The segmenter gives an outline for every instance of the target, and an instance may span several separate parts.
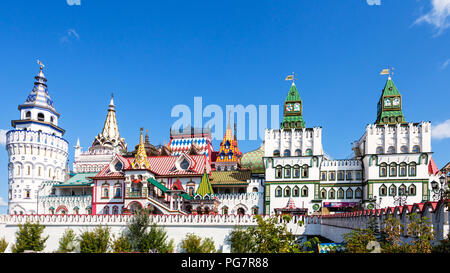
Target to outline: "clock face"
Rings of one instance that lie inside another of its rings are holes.
[[[291,104],[287,104],[286,107],[286,111],[292,111],[293,109],[293,105]]]
[[[391,100],[392,99],[386,98],[384,101],[384,106],[386,107],[390,107],[392,105]]]
[[[300,103],[295,103],[294,106],[294,111],[300,111]]]
[[[399,98],[395,98],[393,101],[393,105],[395,106],[399,106],[400,102],[400,99]]]

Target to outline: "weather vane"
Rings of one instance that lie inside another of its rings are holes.
[[[394,75],[394,68],[389,66],[388,67],[388,68],[382,70],[380,74],[381,75],[388,75],[390,77]]]
[[[37,60],[38,65],[40,65],[40,69],[42,70],[45,66],[40,60]]]
[[[293,84],[296,78],[295,77],[296,75],[293,71],[292,74],[287,76],[285,79],[286,81],[291,80],[292,82]]]

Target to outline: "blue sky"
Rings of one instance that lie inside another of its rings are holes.
[[[450,141],[450,111],[448,105],[450,78],[450,0],[381,0],[381,5],[369,6],[365,0],[340,1],[332,0],[310,1],[147,1],[56,0],[52,1],[4,1],[0,4],[1,100],[0,130],[11,130],[10,120],[18,118],[17,106],[25,101],[39,69],[35,61],[39,59],[44,63],[50,94],[61,117],[60,126],[67,130],[65,137],[73,147],[78,136],[83,147],[87,148],[103,126],[110,94],[114,93],[120,132],[131,148],[138,143],[140,126],[149,129],[152,144],[162,144],[169,141],[169,127],[177,119],[169,117],[172,107],[183,103],[193,108],[194,96],[202,96],[203,104],[232,105],[282,105],[290,84],[283,79],[294,70],[298,74],[296,83],[304,104],[304,117],[307,127],[323,126],[323,149],[335,159],[351,156],[351,143],[361,137],[367,124],[375,121],[377,103],[386,79],[378,73],[388,65],[395,67],[394,81],[403,96],[403,112],[408,122],[431,121],[436,130],[432,142],[435,160],[439,168],[449,161]],[[7,153],[2,142],[0,152],[0,197],[7,201]],[[240,141],[240,149],[245,152],[255,149],[262,143],[258,141]],[[74,151],[71,147],[69,158],[72,164]]]

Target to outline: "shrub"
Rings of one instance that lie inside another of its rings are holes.
[[[181,245],[182,252],[189,253],[215,253],[216,251],[214,244],[214,241],[210,238],[206,238],[202,240],[202,238],[192,233],[188,233],[185,238],[185,239],[182,240]]]
[[[16,243],[12,247],[12,253],[21,253],[26,250],[35,251],[42,251],[45,247],[45,243],[49,237],[42,238],[42,234],[46,226],[41,225],[38,223],[34,224],[27,222],[23,225],[19,224],[19,229],[16,233]]]
[[[57,251],[57,252],[62,253],[66,253],[75,251],[76,247],[76,237],[75,232],[71,229],[67,229],[59,241],[59,247]]]
[[[91,231],[86,231],[81,234],[78,239],[81,253],[106,253],[110,246],[111,242],[110,235],[110,231],[109,227],[98,226],[95,230]]]
[[[5,238],[3,237],[0,241],[0,253],[4,253],[8,245],[8,243],[7,243]]]

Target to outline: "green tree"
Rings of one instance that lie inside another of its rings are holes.
[[[72,252],[76,249],[76,237],[75,232],[71,229],[67,229],[59,241],[59,247],[57,251],[57,252],[61,253],[65,253]]]
[[[450,232],[448,235],[447,233],[447,238],[439,242],[439,244],[438,244],[432,248],[432,252],[435,253],[450,253]]]
[[[226,240],[231,243],[231,251],[234,253],[295,253],[302,252],[302,247],[297,243],[293,234],[287,230],[287,223],[291,221],[291,216],[283,216],[282,223],[278,223],[278,217],[271,217],[265,220],[259,215],[255,216],[257,222],[257,226],[245,227],[235,227]]]
[[[4,236],[0,241],[0,253],[4,253],[8,245],[7,241],[6,240]]]
[[[368,244],[372,241],[377,241],[375,236],[372,230],[370,229],[360,229],[356,230],[353,230],[350,232],[343,235],[345,243],[346,243],[346,251],[349,253],[369,253],[370,251],[371,250],[367,249]]]
[[[16,243],[12,247],[12,253],[21,253],[26,250],[37,251],[42,251],[45,247],[45,243],[49,236],[42,238],[42,234],[45,228],[46,227],[38,223],[34,224],[27,222],[23,225],[19,224],[19,229],[16,233]]]
[[[415,253],[431,253],[432,247],[431,243],[434,238],[434,233],[432,229],[431,225],[427,217],[421,217],[416,214],[418,213],[412,213],[408,215],[409,221],[407,228],[408,236],[415,238],[410,246],[410,252]]]
[[[143,209],[136,213],[127,227],[127,231],[125,232],[125,236],[130,243],[131,247],[131,251],[139,252],[143,252],[147,253],[151,251],[152,252],[165,253],[173,252],[174,246],[173,240],[167,242],[168,237],[166,232],[163,227],[159,227],[155,224],[150,226],[150,211],[147,209]]]
[[[181,248],[182,252],[187,253],[215,253],[216,251],[214,244],[214,241],[210,238],[204,238],[202,241],[202,238],[192,233],[188,233],[181,243]]]
[[[383,224],[382,233],[382,244],[383,252],[392,253],[401,253],[408,252],[407,245],[402,245],[401,237],[404,227],[397,218],[393,217],[394,216],[390,216],[384,220]]]
[[[110,228],[106,227],[98,226],[92,231],[86,231],[81,234],[78,239],[81,253],[106,253],[109,248],[111,243],[110,232]]]
[[[112,252],[117,253],[131,252],[131,245],[127,238],[123,235],[120,236],[112,242]]]

